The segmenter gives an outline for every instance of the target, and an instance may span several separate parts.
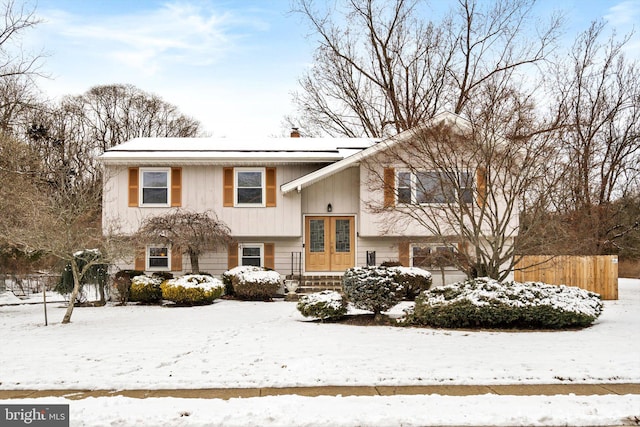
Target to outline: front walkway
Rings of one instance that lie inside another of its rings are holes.
[[[133,398],[156,398],[161,397],[221,399],[243,398],[288,395],[295,395],[311,397],[322,396],[381,396],[404,395],[426,395],[465,396],[489,394],[518,396],[539,395],[614,395],[640,394],[640,384],[606,384],[538,384],[516,385],[444,385],[410,386],[344,386],[265,388],[233,388],[187,389],[131,390],[0,390],[0,400],[51,397],[63,397],[74,400],[96,397],[122,396]]]

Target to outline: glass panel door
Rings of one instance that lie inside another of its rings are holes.
[[[335,248],[336,252],[344,253],[351,251],[351,238],[350,225],[351,221],[348,219],[337,219],[335,222]]]

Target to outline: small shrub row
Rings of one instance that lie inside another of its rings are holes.
[[[419,293],[431,287],[431,274],[427,271],[417,268],[400,267],[392,263],[387,266],[373,267],[356,267],[346,270],[342,279],[343,296],[335,292],[322,292],[303,297],[298,304],[298,309],[304,316],[324,319],[341,317],[346,314],[347,302],[351,303],[355,308],[371,311],[378,315],[394,306],[404,298],[413,298]]]
[[[160,285],[163,299],[172,301],[178,305],[201,305],[210,304],[216,299],[220,297],[224,294],[225,286],[221,281],[208,275],[188,275],[165,281]]]
[[[230,291],[229,293],[241,299],[250,300],[267,301],[271,300],[278,290],[282,283],[280,273],[260,267],[248,266],[239,266],[228,271],[223,274],[223,280],[226,289]]]
[[[416,298],[416,303],[413,311],[408,313],[405,324],[449,328],[510,328],[533,329],[560,329],[586,327],[592,324],[602,312],[603,305],[599,295],[575,287],[559,286],[537,283],[501,282],[486,278],[478,278],[436,288],[425,292]]]
[[[175,279],[171,278],[164,280],[160,275],[148,276],[143,274],[134,276],[131,280],[129,292],[129,300],[133,302],[137,302],[145,304],[156,304],[164,300],[172,301],[179,305],[196,305],[209,304],[224,294],[224,286],[221,281],[208,275],[186,275]]]

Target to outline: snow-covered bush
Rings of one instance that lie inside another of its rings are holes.
[[[255,266],[237,266],[227,271],[222,274],[222,280],[225,286],[225,295],[235,295],[235,291],[233,287],[233,281],[236,276],[240,276],[246,272],[250,272],[265,271],[265,269],[261,267]]]
[[[354,267],[346,270],[342,278],[343,291],[349,301],[357,308],[374,312],[376,314],[389,309],[403,299],[403,287],[396,282],[396,272],[384,267]]]
[[[426,290],[430,289],[432,282],[432,276],[429,271],[416,267],[392,266],[394,267],[388,267],[389,270],[396,273],[395,281],[403,287],[404,291],[404,298],[410,300],[414,300],[417,295]]]
[[[333,291],[328,290],[302,296],[297,304],[297,308],[303,316],[317,318],[322,320],[334,318],[339,318],[347,314],[347,304],[340,293]]]
[[[216,299],[220,297],[224,294],[224,285],[220,280],[207,275],[186,275],[181,277],[165,281],[161,285],[162,295],[165,300],[172,301],[180,305],[198,305],[211,304]]]
[[[280,274],[275,271],[268,270],[258,267],[239,267],[228,271],[224,274],[231,276],[231,281],[234,294],[239,298],[249,300],[267,301],[272,299],[282,284],[282,280]]]
[[[152,277],[145,275],[139,275],[132,278],[131,281],[129,300],[134,302],[149,303],[159,303],[162,299],[162,291],[160,287],[162,280],[157,277]]]
[[[601,313],[603,306],[599,295],[576,287],[558,286],[535,282],[523,283],[512,281],[502,283],[488,278],[478,278],[431,289],[418,296],[413,311],[408,313],[406,324],[453,328],[511,328],[534,329],[558,329],[584,327],[591,325]]]

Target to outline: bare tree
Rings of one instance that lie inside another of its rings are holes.
[[[64,264],[70,263],[74,284],[69,304],[62,323],[69,323],[83,276],[95,263],[104,264],[132,254],[129,239],[109,230],[103,231],[100,220],[100,192],[96,189],[87,188],[83,191],[71,191],[51,192],[47,183],[42,181],[42,175],[35,173],[28,173],[14,166],[3,170],[7,182],[20,184],[3,186],[3,200],[10,200],[10,204],[2,204],[2,214],[0,218],[0,233],[7,243],[25,253],[41,253],[56,258]],[[34,152],[22,142],[4,145],[16,153],[24,153],[25,164]],[[95,249],[98,256],[83,264],[79,264],[76,254],[86,249]]]
[[[219,246],[225,246],[231,241],[230,230],[212,211],[194,212],[178,209],[164,215],[147,218],[141,225],[137,233],[138,239],[144,242],[156,244],[162,243],[177,247],[183,254],[189,254],[192,273],[196,274],[200,271],[199,258],[204,252],[216,250]]]
[[[558,169],[563,175],[563,181],[551,200],[551,208],[572,234],[576,244],[574,250],[583,254],[616,253],[616,241],[621,237],[620,232],[624,225],[617,222],[623,215],[620,209],[623,204],[613,202],[622,197],[631,196],[636,192],[640,171],[640,92],[638,84],[640,73],[638,62],[625,59],[622,49],[630,40],[630,34],[619,41],[614,34],[603,42],[605,24],[594,22],[589,28],[578,36],[566,60],[561,62],[550,75],[554,77],[554,83],[551,89],[556,102],[553,106],[565,124],[554,135],[560,145]]]
[[[439,22],[428,21],[422,0],[397,0],[390,2],[371,0],[344,0],[332,10],[328,2],[322,10],[314,0],[298,0],[294,9],[307,20],[318,39],[313,68],[300,79],[301,91],[293,96],[300,112],[299,125],[306,127],[307,133],[327,133],[331,135],[385,137],[414,127],[445,109],[461,114],[466,104],[489,81],[510,81],[511,86],[515,85],[516,71],[523,71],[545,60],[553,48],[561,21],[554,17],[545,28],[532,20],[533,0],[500,0],[493,3],[459,0],[458,8]]]
[[[201,131],[199,122],[181,113],[177,107],[163,100],[159,96],[148,93],[132,85],[118,84],[113,84],[93,87],[83,95],[66,98],[62,107],[76,111],[82,121],[82,125],[87,139],[92,141],[96,144],[96,148],[100,153],[116,145],[136,137],[198,137]]]
[[[502,280],[509,274],[524,248],[537,243],[536,235],[520,228],[518,218],[521,206],[526,203],[529,212],[540,212],[531,220],[540,221],[545,211],[527,198],[528,193],[545,178],[549,162],[553,155],[551,141],[543,135],[532,131],[541,125],[534,121],[533,106],[523,101],[516,90],[487,90],[481,100],[484,107],[476,106],[484,113],[475,115],[472,121],[453,115],[436,116],[435,122],[401,134],[402,144],[392,144],[378,156],[365,163],[369,175],[368,185],[374,195],[375,189],[385,188],[385,200],[375,197],[367,201],[367,208],[380,215],[382,229],[411,238],[427,235],[431,242],[448,247],[459,255],[451,258],[455,265],[470,276],[484,275]]]

